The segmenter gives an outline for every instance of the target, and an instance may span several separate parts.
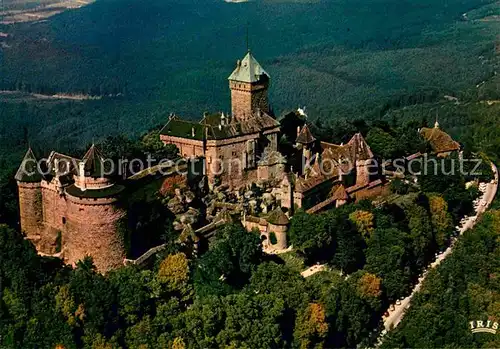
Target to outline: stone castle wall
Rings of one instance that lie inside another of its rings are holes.
[[[68,196],[69,203],[67,213],[66,231],[63,239],[64,245],[64,257],[66,262],[73,265],[79,260],[83,259],[87,255],[91,255],[98,270],[102,272],[106,272],[123,264],[123,260],[125,257],[123,239],[117,231],[117,221],[126,214],[121,210],[115,207],[116,199],[85,199]]]
[[[204,150],[203,141],[200,140],[176,137],[165,135],[160,135],[161,141],[165,144],[172,144],[176,145],[179,150],[180,155],[185,158],[198,157],[204,156],[205,152]]]
[[[388,195],[390,192],[390,187],[388,183],[383,183],[380,181],[374,181],[367,186],[351,193],[350,195],[357,201],[365,199],[370,199],[379,196],[384,195]]]
[[[62,251],[61,255],[66,263],[74,265],[78,261],[88,255],[93,257],[94,263],[99,271],[104,272],[121,265],[125,256],[122,238],[117,231],[117,222],[125,213],[121,210],[116,208],[116,199],[110,198],[91,199],[85,198],[77,198],[60,192],[55,182],[42,181],[41,183],[18,183],[19,193],[21,229],[35,245],[38,252],[49,255],[53,255]]]
[[[246,230],[249,231],[257,230],[260,234],[262,242],[262,246],[264,250],[281,250],[287,248],[287,235],[288,225],[277,225],[269,223],[266,219],[252,216],[248,216],[242,223]],[[270,235],[273,232],[276,238],[276,243],[272,245]]]
[[[256,84],[234,81],[230,81],[231,97],[232,115],[240,119],[244,119],[250,117],[252,112],[258,109],[265,112],[269,112],[269,103],[267,93],[268,83]]]
[[[370,182],[370,170],[374,170],[371,168],[372,162],[371,158],[367,160],[357,160],[356,163],[356,185],[360,186],[369,184]]]
[[[272,248],[282,250],[280,249],[285,249],[288,247],[287,242],[287,234],[288,226],[284,225],[280,225],[270,224],[268,226],[268,238],[269,240],[270,238],[270,233],[273,231],[276,237],[276,244],[272,245]],[[271,244],[270,240],[269,241]]]
[[[43,209],[41,188],[40,183],[19,183],[18,187],[21,229],[32,242],[36,245],[40,238],[40,229],[43,219]]]

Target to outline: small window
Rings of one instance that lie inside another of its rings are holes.
[[[62,217],[62,224],[66,224],[66,218],[64,217]]]

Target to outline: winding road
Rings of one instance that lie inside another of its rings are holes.
[[[385,329],[379,338],[378,345],[382,344],[382,337],[390,330],[398,326],[405,314],[405,310],[409,308],[411,304],[411,300],[415,293],[419,291],[428,274],[428,270],[437,266],[448,256],[451,254],[456,240],[453,241],[453,242],[444,252],[437,256],[436,260],[430,264],[426,272],[421,277],[409,296],[402,300],[401,299],[401,304],[395,306],[393,310],[388,309],[389,316],[383,318]],[[487,183],[479,202],[485,202],[485,205],[478,205],[475,216],[469,217],[459,230],[460,236],[466,231],[474,227],[478,220],[478,217],[486,211],[493,201],[498,189],[498,182],[499,176],[497,167],[492,163],[491,165],[494,176],[494,181]]]

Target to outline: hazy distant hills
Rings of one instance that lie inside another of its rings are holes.
[[[9,24],[25,22],[35,22],[45,20],[68,9],[75,9],[89,4],[96,0],[3,0],[0,4],[0,24]]]

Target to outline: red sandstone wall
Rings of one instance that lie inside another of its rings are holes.
[[[356,185],[360,186],[368,184],[370,182],[370,178],[369,174],[370,170],[374,170],[369,167],[371,164],[371,160],[358,160],[356,163]]]
[[[213,141],[208,143],[206,152],[207,176],[212,184],[215,177],[220,171],[220,165],[223,166],[223,173],[218,175],[222,177],[223,182],[234,187],[238,187],[248,180],[253,180],[257,178],[255,171],[247,170],[247,143],[256,139],[257,135],[250,135],[219,141]]]
[[[124,215],[124,212],[114,207],[114,201],[104,199],[94,200],[69,197],[68,204],[67,230],[64,239],[64,245],[65,251],[64,256],[67,263],[75,265],[77,261],[88,255],[93,257],[94,263],[99,271],[105,272],[122,265],[125,255],[122,238],[116,230],[117,221]]]
[[[57,192],[57,188],[52,183],[42,182],[43,221],[43,225],[40,234],[41,239],[37,247],[37,251],[47,254],[52,254],[56,253],[57,244],[56,243],[57,237],[60,231],[63,240],[66,228],[67,204],[66,199]]]
[[[40,183],[18,183],[20,218],[21,229],[27,236],[31,240],[36,244],[38,243],[40,231],[40,227],[42,222],[42,196],[40,187]]]
[[[180,155],[186,158],[193,157],[204,156],[203,143],[202,141],[194,139],[183,138],[179,137],[175,137],[164,135],[160,136],[161,141],[165,144],[175,144],[179,150]]]
[[[380,185],[369,188],[365,188],[355,192],[353,195],[356,200],[358,201],[363,199],[374,198],[381,195],[385,195],[389,194],[390,190],[390,187],[387,183],[386,185]]]
[[[246,83],[232,81],[230,82],[231,96],[232,116],[242,119],[251,116],[251,112],[260,109],[265,112],[269,112],[269,103],[267,93],[267,85],[253,85]]]

